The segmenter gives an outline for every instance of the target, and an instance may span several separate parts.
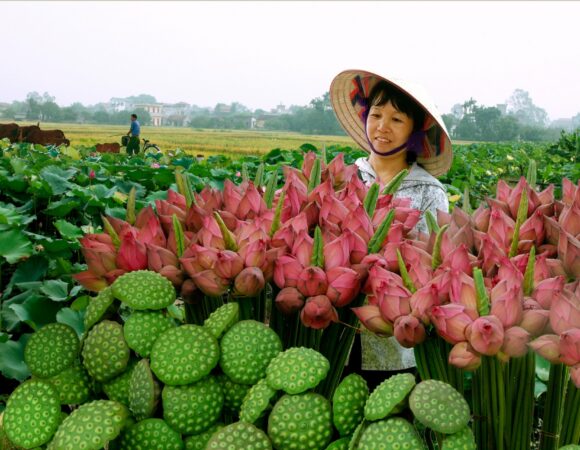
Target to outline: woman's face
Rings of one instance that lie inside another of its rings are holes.
[[[366,130],[368,138],[375,150],[381,153],[385,153],[394,149],[404,144],[409,138],[413,130],[414,123],[412,118],[396,109],[389,100],[386,104],[379,106],[372,106],[367,119]]]

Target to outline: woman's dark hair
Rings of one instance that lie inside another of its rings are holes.
[[[417,104],[413,99],[391,84],[383,80],[377,83],[372,89],[368,98],[369,111],[372,106],[382,106],[389,102],[399,111],[410,117],[413,121],[413,131],[417,131],[421,129],[425,121],[426,115],[422,107]],[[416,154],[412,152],[407,152],[407,163],[411,164],[416,161]]]

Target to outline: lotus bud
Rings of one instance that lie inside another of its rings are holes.
[[[491,239],[504,251],[509,251],[511,242],[514,235],[515,224],[514,220],[501,210],[496,208],[492,208],[488,233]]]
[[[474,280],[470,276],[463,272],[457,272],[452,270],[450,289],[450,295],[449,295],[451,303],[460,304],[466,307],[465,312],[474,320],[479,316],[476,289]]]
[[[519,326],[529,332],[534,337],[540,336],[544,331],[549,321],[549,311],[543,309],[539,303],[530,298],[524,301],[522,319]]]
[[[323,247],[324,263],[324,269],[327,271],[335,267],[348,267],[350,264],[350,252],[349,237],[345,234],[343,234]]]
[[[488,315],[477,319],[467,327],[465,332],[468,340],[472,347],[478,352],[484,355],[491,356],[495,355],[500,349],[503,343],[504,337],[504,331],[503,326],[499,319],[492,315]]]
[[[235,294],[247,297],[255,297],[265,288],[265,280],[261,269],[254,267],[246,267],[235,278],[234,284]]]
[[[279,288],[290,287],[296,287],[298,283],[298,279],[304,267],[294,256],[284,255],[276,260],[274,270],[274,281]]]
[[[232,279],[236,277],[244,267],[244,263],[241,256],[237,253],[229,250],[222,250],[217,253],[217,260],[215,264],[214,269],[217,275],[225,279]]]
[[[482,203],[478,208],[474,211],[472,219],[476,229],[482,232],[487,232],[489,227],[491,208],[485,208]]]
[[[244,262],[245,267],[259,267],[264,264],[266,257],[266,253],[267,245],[266,241],[262,239],[258,239],[249,243],[240,249],[239,253]]]
[[[192,279],[188,279],[190,278],[184,280],[180,290],[180,295],[184,302],[190,304],[195,304],[200,297],[200,292],[195,284]],[[201,296],[203,299],[203,294]]]
[[[326,295],[319,295],[308,298],[300,314],[301,320],[304,326],[316,329],[322,329],[328,327],[331,322],[338,322],[338,315],[336,310]]]
[[[560,334],[559,342],[560,358],[561,362],[568,366],[572,366],[580,364],[580,328],[573,328]]]
[[[171,281],[175,288],[179,288],[184,281],[184,274],[182,270],[175,266],[171,265],[167,265],[162,267],[159,273]]]
[[[528,351],[528,344],[531,337],[530,333],[521,327],[515,326],[505,330],[503,344],[500,351],[511,357],[519,357],[525,355]]]
[[[164,248],[151,244],[146,244],[147,253],[148,269],[153,271],[160,272],[161,268],[165,266],[170,265],[177,267],[179,263],[178,259],[174,253]]]
[[[298,290],[306,297],[312,297],[320,295],[325,295],[328,288],[328,283],[327,276],[323,269],[318,267],[310,266],[304,269],[300,274],[297,283]]]
[[[289,315],[302,309],[305,302],[305,298],[296,288],[292,287],[286,287],[280,291],[276,297],[275,302],[276,307],[284,314]]]
[[[538,354],[545,359],[554,364],[560,363],[559,336],[551,334],[547,334],[539,337],[529,343],[529,346]]]
[[[262,197],[254,185],[254,183],[250,181],[241,199],[237,209],[236,216],[237,217],[242,220],[252,219],[266,210],[266,205]]]
[[[434,325],[439,335],[448,342],[453,345],[466,339],[466,333],[467,327],[473,323],[472,319],[465,311],[466,308],[462,305],[452,304],[437,306],[432,307],[428,314],[432,324]]]
[[[350,303],[358,294],[360,290],[361,282],[359,274],[353,269],[345,267],[336,267],[327,271],[328,288],[326,294],[327,296],[335,307],[343,307]]]
[[[291,253],[305,267],[310,265],[311,261],[312,254],[313,248],[313,238],[310,237],[306,231],[300,231],[295,238]]]
[[[558,241],[558,257],[562,262],[564,269],[569,276],[571,278],[575,279],[580,278],[580,241],[563,230],[561,231]]]
[[[82,253],[88,266],[89,271],[98,277],[103,275],[108,272],[117,268],[116,261],[117,256],[114,247],[112,250],[104,246],[93,248],[81,248]]]
[[[557,276],[557,277],[546,279],[539,282],[536,286],[532,294],[533,299],[537,301],[544,309],[549,310],[551,307],[552,299],[562,292],[565,281],[564,276]]]
[[[553,299],[550,311],[550,325],[553,331],[559,334],[572,328],[580,328],[580,299],[572,293],[566,290],[564,290]]]
[[[193,280],[198,288],[205,294],[209,296],[218,297],[226,293],[230,284],[228,280],[217,275],[214,270],[205,270],[198,273],[188,273]]]
[[[360,307],[352,308],[352,310],[356,315],[364,327],[371,332],[380,336],[388,337],[393,335],[393,325],[383,319],[378,306],[374,305],[365,305]]]
[[[423,324],[415,317],[411,315],[399,316],[394,323],[394,336],[401,345],[406,348],[411,348],[425,340],[426,334]]]
[[[271,282],[273,279],[275,263],[281,256],[285,254],[284,249],[276,248],[272,248],[266,251],[264,263],[259,267],[262,271],[265,279],[267,283]]]
[[[106,281],[107,285],[109,285],[113,284],[116,280],[118,278],[122,275],[126,273],[127,273],[127,271],[122,269],[115,269],[105,274],[104,277]]]
[[[521,322],[523,315],[522,294],[521,290],[513,288],[506,291],[498,297],[494,297],[494,290],[500,285],[498,284],[492,291],[491,314],[500,320],[504,328],[508,328],[518,324]]]
[[[454,345],[449,354],[448,360],[450,364],[458,368],[468,371],[475,371],[481,364],[481,357],[466,340]]]
[[[147,268],[147,253],[145,245],[137,240],[134,232],[128,232],[123,236],[116,260],[116,264],[118,268],[128,271],[133,271],[142,270]]]
[[[226,178],[224,181],[223,197],[224,205],[224,209],[229,212],[235,215],[241,202],[242,197],[242,193],[240,189],[230,180]]]
[[[426,285],[415,292],[410,299],[412,314],[420,319],[423,323],[428,324],[430,323],[429,315],[431,308],[440,304],[437,291],[436,285],[430,282]]]
[[[76,280],[86,289],[93,292],[98,292],[106,288],[108,284],[105,278],[97,275],[91,271],[87,270],[73,275],[73,278]]]

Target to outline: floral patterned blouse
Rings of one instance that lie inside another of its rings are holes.
[[[415,366],[415,360],[413,350],[402,347],[394,337],[385,338],[376,336],[370,332],[364,331],[361,335],[362,370],[383,370],[390,371],[406,369]],[[423,212],[430,209],[436,217],[436,210],[440,209],[448,213],[449,205],[445,187],[435,178],[415,162],[411,168],[408,175],[404,180],[395,195],[397,197],[411,198],[411,207],[418,209]],[[354,162],[359,170],[359,175],[364,183],[369,185],[376,181],[376,175],[367,158],[360,158]],[[423,213],[420,220],[415,227],[417,231],[427,233],[428,229]]]

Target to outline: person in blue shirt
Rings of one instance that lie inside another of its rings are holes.
[[[138,154],[140,149],[140,125],[137,119],[137,114],[131,114],[131,122],[130,129],[127,134],[130,138],[127,147],[127,154],[129,155]]]

